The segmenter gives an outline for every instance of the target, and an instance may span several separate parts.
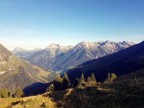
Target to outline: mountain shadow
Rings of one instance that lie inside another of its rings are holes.
[[[26,96],[29,96],[41,94],[45,92],[47,87],[48,87],[48,83],[44,83],[39,82],[35,83],[34,83],[24,88],[23,90]]]
[[[122,50],[118,52],[101,58],[86,62],[81,65],[78,66],[68,71],[67,73],[72,83],[73,81],[74,83],[74,79],[80,77],[83,72],[86,78],[92,74],[90,73],[94,73],[97,80],[98,81],[104,81],[106,78],[108,73],[117,73],[115,74],[119,76],[124,75],[133,72],[144,67],[144,42],[142,42],[126,49]]]
[[[112,82],[102,83],[98,84],[94,86],[87,86],[80,88],[81,87],[71,88],[64,90],[55,91],[52,93],[47,94],[46,96],[47,98],[47,95],[55,102],[57,103],[57,107],[66,108],[144,108],[144,67],[143,69],[135,71],[135,72],[119,77],[113,81]]]

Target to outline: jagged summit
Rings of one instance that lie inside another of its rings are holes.
[[[44,68],[48,70],[58,71],[62,71],[73,67],[79,65],[84,62],[87,61],[94,59],[96,59],[116,52],[134,45],[134,44],[129,42],[123,41],[125,42],[120,42],[108,41],[109,40],[102,42],[93,42],[83,41],[74,46],[62,46],[58,44],[53,43],[51,44],[46,48],[42,50],[34,52],[24,53],[26,52],[17,53],[16,55],[20,57],[29,61],[34,64]],[[64,65],[61,65],[62,64]]]
[[[19,57],[20,57],[28,61],[30,61],[30,63],[34,64],[43,68],[47,70],[52,70],[52,64],[55,58],[59,55],[65,52],[71,48],[71,46],[62,46],[58,44],[53,43],[51,44],[47,47],[43,49],[38,49],[37,51],[37,49],[29,51],[20,51],[16,53],[13,51],[13,53]]]
[[[78,77],[82,73],[88,76],[92,73],[94,73],[98,81],[103,81],[108,76],[106,76],[109,72],[113,72],[117,74],[115,75],[124,75],[135,71],[136,70],[142,69],[144,66],[144,42],[140,42],[142,43],[136,44],[130,47],[117,52],[113,54],[108,55],[100,58],[91,60],[84,63],[74,68],[67,72],[69,76],[72,80]],[[119,44],[123,44],[123,42],[117,43]],[[128,44],[127,43],[129,44],[129,42],[124,42],[124,43]]]
[[[119,43],[127,45],[125,44],[129,45],[133,45],[132,44],[134,45],[135,43],[134,42],[124,41]]]
[[[54,62],[53,65],[53,69],[57,71],[60,70],[66,70],[68,69],[76,66],[82,64],[82,63],[90,60],[99,58],[116,52],[129,47],[133,45],[134,44],[123,44],[120,42],[107,41],[103,42],[88,42],[85,41],[81,42],[67,51],[63,54],[57,57]],[[59,64],[63,64],[62,66]]]
[[[53,43],[51,44],[46,48],[53,48],[51,49],[59,48],[61,46],[58,44]]]
[[[94,42],[89,42],[89,41],[82,41],[82,42],[80,42],[79,44],[77,44],[78,46],[88,46],[93,44],[96,44]],[[96,43],[97,43],[97,42]]]

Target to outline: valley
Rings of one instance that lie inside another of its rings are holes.
[[[144,108],[144,0],[0,0],[0,108]]]
[[[23,107],[29,108],[33,107],[40,108],[44,107],[45,108],[59,108],[57,107],[65,108],[69,108],[70,105],[73,108],[95,108],[93,107],[102,108],[122,108],[120,107],[127,108],[135,108],[136,106],[140,108],[144,107],[143,101],[144,93],[143,95],[144,87],[143,79],[144,75],[144,42],[133,45],[129,47],[108,55],[95,59],[90,60],[79,65],[65,72],[66,73],[62,72],[61,75],[57,74],[54,72],[48,72],[44,70],[37,66],[32,65],[28,61],[18,58],[1,45],[0,47],[1,55],[1,62],[0,69],[1,67],[0,78],[0,95],[4,97],[0,99],[0,106],[4,108],[25,108]],[[15,97],[15,91],[19,86],[25,94],[21,98]],[[13,93],[10,95],[4,95],[4,90],[6,94],[7,93]],[[8,90],[11,89],[10,92],[5,90]],[[71,52],[71,49],[67,50]],[[89,102],[89,104],[86,103]]]
[[[50,77],[55,75],[54,73],[48,72],[36,66],[32,65],[29,63],[15,56],[3,46],[1,44],[0,47],[0,85],[1,83],[0,88],[6,88],[12,90],[10,91],[14,91],[16,88],[21,87],[23,89],[28,86],[29,86],[34,83],[40,82],[43,83],[47,83],[53,80],[54,77],[51,77],[51,80]]]

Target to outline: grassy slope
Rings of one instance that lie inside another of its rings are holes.
[[[46,86],[47,88],[47,83],[53,80],[55,76],[55,74],[51,72],[48,72],[36,66],[30,64],[30,63],[23,60],[15,56],[8,50],[2,45],[0,43],[0,89],[2,89],[6,88],[13,92],[19,87],[23,89],[26,95],[27,92],[27,94],[34,90],[35,90],[35,94],[37,94],[45,91]]]
[[[144,108],[144,69],[143,69],[134,73],[123,76],[110,83],[100,84],[94,87],[87,87],[89,86],[82,88],[77,88],[59,91],[53,93],[48,95],[53,98],[54,101],[57,102],[58,106],[61,106],[65,108]]]
[[[26,108],[24,107],[29,108],[55,108],[55,103],[50,100],[52,99],[44,97],[40,95],[36,96],[34,96],[22,98],[14,98],[0,99],[0,108]]]
[[[9,107],[14,108],[22,108],[27,105],[27,108],[39,108],[43,105],[47,106],[44,108],[143,108],[144,106],[144,69],[143,69],[133,73],[129,74],[121,77],[115,80],[114,82],[102,84],[98,84],[97,86],[90,87],[92,86],[87,86],[83,88],[72,88],[70,89],[57,91],[49,93],[46,93],[42,95],[34,96],[27,97],[18,99],[19,98],[16,98],[0,99],[0,104],[1,108]]]
[[[51,72],[44,71],[44,70],[36,66],[34,66],[25,61],[18,58],[12,55],[11,55],[8,60],[5,64],[1,64],[0,67],[0,72],[5,72],[4,74],[0,75],[0,84],[1,82],[0,86],[1,88],[5,87],[13,90],[18,87],[24,88],[25,87],[32,84],[32,83],[39,82],[46,83],[50,82],[53,78],[52,76],[51,78]]]

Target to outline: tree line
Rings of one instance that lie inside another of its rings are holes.
[[[12,97],[17,98],[15,97],[19,98],[24,96],[24,93],[22,89],[21,88],[17,88],[13,94],[10,90],[9,90],[5,88],[6,89],[1,89],[0,92],[0,98],[5,98]]]
[[[76,78],[73,85],[72,83],[71,83],[67,74],[66,72],[63,76],[57,75],[57,76],[53,82],[51,83],[47,89],[47,91],[53,91],[62,90],[72,87],[82,87],[89,86],[93,86],[97,85],[98,82],[97,81],[94,74],[93,73],[86,79],[83,73],[82,73],[80,78]],[[108,73],[108,75],[105,81],[103,82],[106,83],[111,82],[118,77],[116,75],[115,73]]]
[[[81,87],[79,88],[87,86],[93,86],[97,85],[98,82],[97,81],[94,74],[93,73],[86,79],[83,73],[82,73],[80,78],[76,78],[74,82],[74,84],[70,82],[69,78],[66,72],[63,76],[57,75],[57,76],[53,82],[51,83],[47,89],[47,91],[51,91],[64,90],[70,88],[77,87]],[[12,97],[17,98],[15,97],[19,98],[24,96],[24,93],[22,89],[21,88],[17,88],[13,94],[10,90],[6,89],[0,89],[0,98],[5,98]],[[111,82],[118,77],[116,75],[115,73],[108,73],[108,75],[105,81],[104,81],[105,83],[110,82]]]

